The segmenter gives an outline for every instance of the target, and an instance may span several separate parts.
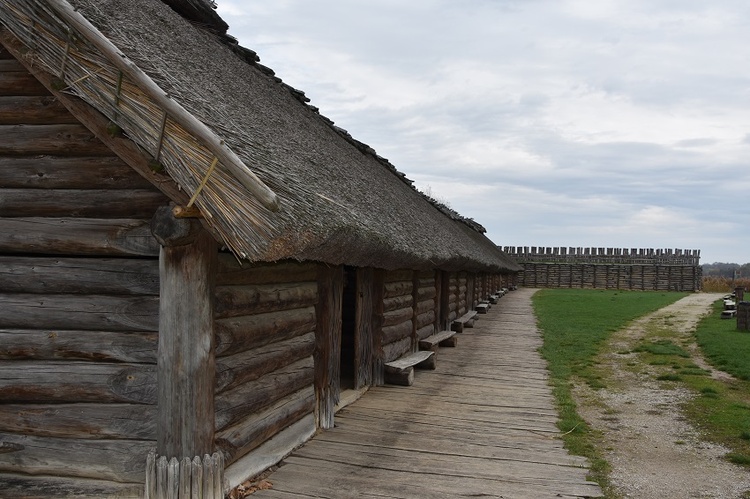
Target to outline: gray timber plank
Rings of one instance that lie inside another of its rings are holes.
[[[253,493],[258,498],[319,497],[417,498],[494,497],[534,498],[557,497],[602,497],[599,486],[586,480],[587,463],[584,458],[569,455],[562,444],[545,364],[537,352],[541,342],[531,307],[532,290],[519,290],[509,294],[471,329],[464,330],[459,348],[441,350],[437,370],[422,372],[418,383],[410,387],[385,386],[372,388],[358,400],[335,415],[336,427],[320,434],[286,459],[281,467],[269,477],[274,488]]]

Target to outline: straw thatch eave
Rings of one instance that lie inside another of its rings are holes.
[[[196,201],[226,245],[241,257],[258,262],[291,259],[384,268],[440,268],[445,270],[514,271],[519,268],[480,233],[468,227],[471,223],[444,212],[411,187],[410,182],[370,149],[335,128],[312,107],[304,104],[304,95],[284,85],[265,68],[249,63],[246,51],[233,50],[213,34],[190,23],[157,0],[74,0],[70,1],[86,19],[183,108],[214,132],[280,199],[280,210],[271,213],[234,180],[221,163]],[[172,165],[167,170],[186,192],[193,194],[208,169],[210,158],[202,158],[202,164]]]

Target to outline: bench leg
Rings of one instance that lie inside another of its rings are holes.
[[[457,336],[453,336],[449,338],[440,342],[439,341],[439,346],[442,347],[456,347],[457,345]]]
[[[392,371],[386,370],[384,378],[385,383],[390,384],[404,386],[411,386],[414,381],[414,367],[410,367],[406,369],[401,371]]]
[[[417,366],[414,366],[421,369],[425,369],[434,370],[436,367],[436,362],[437,354],[435,353],[427,359],[415,365]]]

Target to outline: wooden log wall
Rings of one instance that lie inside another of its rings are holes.
[[[449,324],[459,316],[459,283],[458,276],[455,272],[448,274],[448,306],[449,312],[448,316],[449,320]]]
[[[35,491],[40,483],[54,483],[60,497],[92,492],[79,478],[96,479],[96,490],[103,496],[141,491],[147,452],[155,445],[156,362],[159,301],[158,245],[150,233],[149,222],[157,207],[167,203],[166,197],[119,159],[77,120],[4,49],[0,49],[0,205],[0,361],[0,491]]]
[[[437,316],[438,305],[436,301],[437,294],[435,274],[434,271],[414,272],[415,312],[414,324],[416,341],[423,339],[435,333],[439,327],[439,319]]]
[[[381,340],[384,362],[389,362],[398,358],[405,353],[413,351],[415,342],[413,337],[414,329],[414,271],[409,270],[387,271],[384,278],[383,309],[383,319],[381,331]]]
[[[313,356],[316,345],[316,305],[318,301],[318,266],[312,264],[284,263],[269,265],[240,265],[232,255],[222,254],[219,259],[215,304],[216,348],[216,447],[224,453],[228,466],[285,428],[314,412],[316,397],[314,385],[315,367]]]
[[[458,316],[464,315],[469,309],[469,303],[467,303],[468,295],[468,278],[466,272],[460,272],[457,277],[457,307],[456,311]]]
[[[529,287],[653,290],[664,291],[700,291],[702,273],[699,264],[700,250],[589,248],[565,248],[505,247],[504,250],[525,268],[518,276],[519,284]]]

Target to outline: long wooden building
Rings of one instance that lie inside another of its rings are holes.
[[[482,227],[422,195],[389,162],[318,113],[301,92],[286,85],[225,32],[227,27],[204,0],[0,0],[0,399],[0,497],[139,497],[167,476],[182,487],[186,480],[225,491],[271,464],[319,430],[332,427],[340,400],[385,382],[387,365],[418,351],[420,341],[434,337],[495,290],[512,285],[520,267],[484,236]]]

